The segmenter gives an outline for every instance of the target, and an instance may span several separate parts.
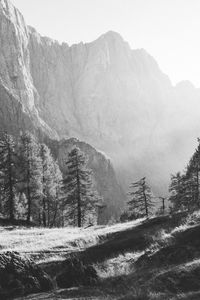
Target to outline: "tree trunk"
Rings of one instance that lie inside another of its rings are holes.
[[[200,206],[199,201],[199,168],[197,165],[197,193],[196,198],[197,196],[196,202],[197,200],[197,206],[199,207]]]
[[[28,181],[27,194],[28,205],[27,220],[27,224],[30,225],[31,213],[31,196],[29,183]]]
[[[143,188],[143,192],[144,200],[145,208],[146,216],[148,219],[148,205],[145,191],[145,180],[142,184]]]
[[[49,200],[48,198],[47,205],[47,224],[49,228],[50,222],[50,205]]]
[[[81,204],[80,189],[80,182],[81,181],[77,180],[77,213],[78,223],[78,227],[81,227],[82,223],[81,225]]]
[[[165,198],[162,198],[163,204],[163,215],[165,212]]]
[[[13,186],[12,175],[13,177],[12,171],[12,167],[11,154],[11,150],[9,145],[8,147],[8,162],[9,166],[8,164],[9,180],[9,211],[10,221],[13,222],[14,218],[14,197]]]
[[[57,202],[56,205],[54,213],[53,219],[50,226],[51,227],[55,226],[55,222],[57,214]]]
[[[79,175],[78,160],[77,156],[76,155],[77,171],[77,213],[78,227],[81,227],[82,223],[81,225],[81,198],[80,191],[81,193],[80,188],[80,179]]]
[[[38,219],[39,225],[40,227],[41,225],[41,213],[39,209]]]
[[[43,209],[42,214],[43,222],[43,226],[46,227],[46,210],[45,199],[43,196]]]
[[[27,224],[30,225],[31,215],[31,197],[30,182],[30,160],[29,162],[30,157],[28,149],[27,150],[27,157],[28,161],[27,176],[27,197],[28,205],[27,220]]]

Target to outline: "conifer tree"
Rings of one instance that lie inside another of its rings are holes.
[[[54,187],[53,168],[53,159],[50,153],[49,149],[45,144],[41,144],[40,147],[40,155],[42,162],[42,201],[41,205],[42,209],[42,222],[44,227],[48,226],[49,221],[50,207],[50,202],[52,198],[54,195]]]
[[[20,137],[19,149],[20,161],[19,165],[20,173],[20,191],[24,193],[26,197],[27,201],[27,224],[30,224],[31,218],[36,219],[36,215],[38,216],[39,199],[41,199],[42,191],[42,164],[41,159],[39,153],[39,147],[36,140],[33,135],[28,132],[24,132]]]
[[[55,213],[55,211],[57,215],[58,209],[58,204],[59,194],[61,190],[60,186],[62,181],[62,176],[59,168],[57,163],[52,156],[50,152],[50,150],[45,144],[41,144],[40,149],[40,154],[42,162],[42,191],[43,189],[42,196],[42,221],[44,226],[53,226],[51,221],[55,222],[55,217],[56,219]]]
[[[16,168],[17,163],[16,150],[16,145],[14,140],[12,136],[7,134],[8,133],[3,133],[0,138],[0,174],[1,194],[2,192],[1,198],[3,201],[4,213],[8,214],[9,216],[10,221],[13,221],[15,216],[15,194],[17,177]]]
[[[54,179],[55,191],[54,201],[51,202],[51,222],[50,220],[49,225],[50,227],[57,226],[61,226],[62,224],[62,219],[64,211],[65,203],[64,204],[63,189],[63,177],[61,172],[57,161],[54,161],[53,168]]]
[[[152,199],[152,195],[151,190],[147,183],[146,182],[146,178],[144,177],[138,181],[131,184],[130,188],[131,190],[129,193],[130,199],[127,203],[128,205],[128,209],[130,214],[141,216],[145,216],[148,218],[154,205]]]
[[[83,154],[78,147],[74,147],[69,153],[67,163],[66,161],[67,167],[67,175],[65,179],[64,178],[64,183],[67,195],[66,202],[68,209],[68,216],[73,222],[75,224],[79,227],[81,227],[87,219],[90,219],[94,217],[96,213],[96,204],[99,202],[100,198],[98,194],[95,190],[93,185],[92,176],[92,172],[86,166],[86,162],[87,164],[86,158]]]
[[[188,164],[186,174],[190,181],[191,200],[191,201],[193,204],[193,206],[199,207],[200,205],[200,173],[199,175],[200,167],[200,144],[199,144]]]
[[[191,210],[195,208],[196,204],[196,182],[194,182],[194,177],[190,174],[186,172],[186,173],[182,175],[182,188],[181,199],[181,203],[182,209],[184,209]]]
[[[183,203],[182,202],[182,198],[184,194],[184,190],[183,181],[184,183],[183,177],[180,172],[178,172],[174,175],[171,175],[171,182],[169,188],[170,195],[169,199],[170,201],[173,205],[173,209],[176,211],[178,211],[181,207]]]
[[[173,204],[173,209],[176,211],[180,209],[194,210],[200,206],[200,173],[199,175],[200,169],[200,141],[198,138],[198,146],[188,164],[185,171],[181,176],[180,172],[179,172],[175,175],[171,177],[171,183],[169,189],[169,190],[171,194],[169,199]]]

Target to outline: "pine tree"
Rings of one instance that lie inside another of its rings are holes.
[[[144,177],[138,181],[131,184],[130,189],[132,190],[128,193],[131,199],[127,201],[129,213],[135,215],[141,216],[145,216],[148,218],[154,205],[152,199],[152,195],[151,190],[147,183],[146,182],[146,178]]]
[[[44,144],[43,143],[40,147],[40,154],[42,162],[42,190],[43,188],[42,197],[42,221],[44,226],[53,226],[55,222],[56,216],[58,212],[59,198],[59,194],[61,190],[61,188],[62,176],[59,168],[57,162],[55,162],[50,152],[50,149]]]
[[[183,177],[180,172],[179,172],[174,175],[171,175],[171,182],[169,188],[170,195],[169,200],[173,205],[173,209],[176,211],[177,211],[182,207],[183,203],[182,204],[182,199],[184,192],[183,181]]]
[[[48,224],[49,226],[50,203],[51,199],[54,195],[54,191],[53,172],[53,159],[50,153],[49,149],[45,144],[41,144],[40,147],[40,155],[42,162],[42,201],[41,205],[42,209],[42,219],[43,225],[45,228]]]
[[[14,140],[12,136],[7,134],[8,133],[4,133],[1,135],[0,142],[0,173],[1,193],[2,191],[1,199],[2,199],[4,203],[3,208],[4,206],[4,213],[8,214],[9,216],[10,221],[13,221],[15,216],[15,194],[17,177],[16,170],[17,161],[16,152],[16,145]]]
[[[66,161],[68,172],[67,170],[67,175],[64,181],[65,188],[67,195],[66,203],[68,210],[68,215],[71,220],[73,220],[73,223],[80,227],[87,221],[92,222],[94,217],[96,214],[96,204],[99,202],[100,198],[98,194],[94,189],[92,178],[92,172],[86,166],[86,162],[87,164],[86,158],[83,154],[78,147],[74,147],[69,153],[67,163]]]
[[[193,206],[199,207],[200,205],[200,198],[199,200],[200,192],[200,184],[199,180],[200,174],[199,176],[200,166],[200,145],[198,145],[198,146],[189,162],[188,166],[187,167],[186,175],[190,180],[190,186],[192,202]]]
[[[24,220],[26,216],[27,210],[27,201],[26,197],[24,193],[18,192],[16,197],[15,206],[15,215],[17,219]]]
[[[42,163],[39,154],[39,148],[37,142],[33,136],[28,132],[26,132],[20,136],[19,150],[20,158],[20,162],[19,166],[20,170],[20,192],[24,192],[27,200],[27,224],[30,224],[31,218],[37,219],[38,213],[39,201],[41,199],[42,191]]]
[[[51,202],[51,207],[52,215],[50,225],[50,227],[57,226],[61,226],[62,224],[62,219],[64,211],[64,207],[63,186],[63,177],[61,172],[57,161],[54,161],[53,167],[54,171],[53,172],[54,176],[55,194],[54,201]]]
[[[195,188],[196,183],[194,181],[194,177],[189,174],[186,172],[182,177],[182,185],[181,202],[181,209],[192,210],[196,205],[196,186]]]
[[[199,175],[200,169],[200,141],[198,138],[198,146],[188,164],[186,168],[186,169],[182,175],[179,172],[171,177],[171,183],[169,189],[169,190],[171,194],[169,199],[173,204],[173,210],[177,211],[178,210],[182,209],[181,210],[185,209],[189,210],[193,210],[199,207],[200,205],[200,173]]]

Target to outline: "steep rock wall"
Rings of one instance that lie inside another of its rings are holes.
[[[29,32],[22,15],[12,5],[9,1],[1,0],[0,3],[0,45],[1,49],[0,54],[0,90],[1,112],[0,124],[4,128],[8,126],[8,129],[13,128],[12,132],[22,129],[40,129],[50,135],[55,137],[56,133],[51,130],[49,126],[40,118],[36,103],[38,98],[38,94],[32,82],[32,77],[30,73],[30,59],[28,47],[29,41]]]

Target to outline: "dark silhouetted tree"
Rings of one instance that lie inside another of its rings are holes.
[[[1,199],[3,202],[3,212],[7,215],[9,216],[10,221],[13,221],[15,217],[15,195],[17,176],[16,168],[17,162],[16,149],[16,145],[14,140],[12,136],[7,134],[8,133],[2,133],[0,139],[0,173],[1,195]]]

